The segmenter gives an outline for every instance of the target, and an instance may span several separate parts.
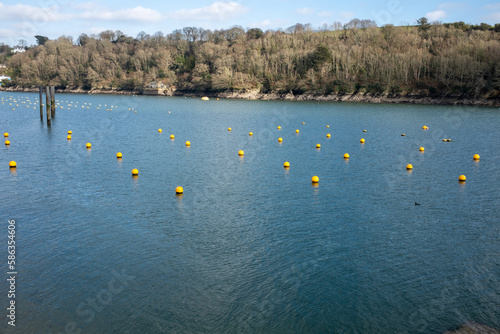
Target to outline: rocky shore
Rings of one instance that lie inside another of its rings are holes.
[[[308,101],[343,102],[372,103],[386,103],[409,104],[434,105],[455,105],[478,106],[500,107],[500,97],[492,98],[481,98],[467,97],[456,95],[447,95],[438,97],[434,96],[428,96],[420,93],[396,94],[384,93],[380,94],[360,93],[348,93],[342,94],[338,93],[326,94],[294,94],[291,92],[285,94],[276,92],[268,93],[263,93],[257,90],[240,92],[227,91],[207,93],[199,92],[190,92],[178,90],[166,90],[157,96],[169,96],[198,97],[207,96],[211,98],[260,100]],[[95,94],[136,95],[141,95],[143,91],[139,90],[130,91],[110,89],[96,89],[92,90],[74,89],[57,89],[56,93]],[[31,92],[38,92],[38,88],[8,87],[10,88],[0,88],[0,91]]]
[[[467,322],[457,329],[452,331],[448,331],[443,334],[500,334],[500,331],[494,328],[487,326],[486,325],[473,322]]]

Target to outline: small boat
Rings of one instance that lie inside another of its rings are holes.
[[[209,100],[209,98],[205,96],[200,99],[207,101]]]

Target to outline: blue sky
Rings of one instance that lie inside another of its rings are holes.
[[[486,1],[449,2],[396,0],[362,0],[340,1],[313,0],[309,1],[271,0],[244,1],[234,0],[225,1],[221,0],[205,1],[200,0],[182,1],[136,1],[120,0],[94,1],[81,3],[65,0],[48,0],[28,1],[4,0],[0,5],[0,42],[15,46],[21,38],[25,40],[31,45],[35,43],[34,35],[42,35],[53,39],[63,35],[72,36],[75,41],[81,33],[96,34],[106,29],[119,30],[135,38],[139,32],[144,31],[149,34],[161,31],[166,34],[186,26],[194,26],[212,30],[239,25],[245,28],[257,27],[265,30],[269,29],[286,28],[296,23],[309,23],[315,28],[338,21],[344,24],[353,18],[374,20],[380,26],[389,23],[396,25],[414,24],[416,20],[424,15],[432,21],[437,20],[448,22],[462,21],[475,24],[483,22],[491,24],[500,23],[500,2]]]

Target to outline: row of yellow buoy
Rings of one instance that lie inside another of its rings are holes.
[[[14,161],[12,161],[8,164],[11,168],[15,168],[18,164]],[[319,178],[315,175],[312,179],[313,183],[319,182]],[[136,176],[138,175],[138,170],[133,168],[132,174]],[[68,131],[67,139],[71,140],[72,131]],[[286,168],[290,168],[290,163],[285,161],[284,166]],[[414,167],[410,164],[408,164],[406,168],[410,170]],[[91,147],[91,143],[87,143],[85,148],[90,149]],[[245,155],[244,154],[243,150],[241,150],[237,153],[241,156]],[[344,154],[344,159],[349,159],[349,153]],[[479,160],[479,154],[474,155],[474,160]],[[461,174],[460,179],[461,181],[465,181],[465,176]],[[117,152],[117,158],[122,158],[121,152]],[[360,143],[364,144],[366,139],[360,138]],[[186,146],[189,147],[191,143],[190,141],[186,141]],[[281,143],[284,140],[280,137],[277,141]],[[422,128],[425,130],[429,128],[425,124]],[[425,150],[422,146],[418,149],[422,152]],[[317,144],[316,147],[317,149],[321,148],[321,144]],[[5,143],[6,145],[10,145],[10,141],[7,140]],[[163,133],[161,128],[157,130],[159,133]],[[4,133],[4,137],[8,137],[8,132]],[[175,138],[173,134],[169,137],[173,140]],[[249,136],[253,136],[253,132],[249,132]],[[329,134],[327,134],[327,138],[330,138],[332,136]],[[298,135],[299,129],[294,130]],[[282,126],[278,126],[277,129],[280,130]],[[233,131],[229,126],[228,131]],[[329,129],[329,124],[325,126]],[[363,132],[367,132],[367,130],[363,130]],[[303,121],[302,124],[306,124]],[[404,136],[404,134],[401,135]],[[182,188],[183,187],[177,187]]]
[[[311,180],[313,184],[315,184],[319,183],[319,177],[317,176],[313,176]],[[291,164],[287,161],[285,161],[283,165],[284,169],[289,169]],[[238,153],[239,157],[244,156],[244,151],[239,149]],[[350,156],[349,155],[348,153],[345,153],[343,158],[348,160]],[[277,142],[282,143],[283,142],[283,138],[279,137]],[[318,143],[316,146],[317,150],[321,148],[321,144]],[[363,143],[366,141],[362,138],[359,142]],[[277,130],[281,130],[281,126],[277,126]],[[299,129],[296,129],[295,132],[298,133],[300,132]],[[329,134],[327,134],[327,138],[329,138],[332,136]],[[228,131],[232,131],[232,130],[231,126],[230,128],[229,126]],[[250,132],[249,135],[252,136],[254,132]],[[327,129],[330,125],[326,125]],[[305,122],[301,123],[305,125]],[[362,131],[366,132],[366,129]]]

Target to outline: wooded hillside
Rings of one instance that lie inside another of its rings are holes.
[[[183,28],[165,36],[160,32],[151,36],[141,32],[136,38],[126,36],[119,31],[105,31],[96,36],[80,35],[75,44],[71,37],[63,36],[56,40],[47,40],[40,45],[13,56],[7,62],[12,80],[11,85],[30,87],[41,85],[54,85],[59,88],[106,89],[132,90],[141,89],[151,81],[158,80],[170,87],[187,92],[244,91],[310,93],[318,94],[364,92],[376,94],[384,92],[420,92],[428,95],[459,94],[470,96],[498,97],[500,90],[500,28],[487,26],[465,27],[460,23],[431,25],[424,21],[418,26],[397,27],[390,25],[379,28],[371,21],[358,21],[354,25],[314,31],[307,25],[298,24],[283,31],[262,31],[256,28],[245,30],[240,27],[213,31],[192,27]]]

